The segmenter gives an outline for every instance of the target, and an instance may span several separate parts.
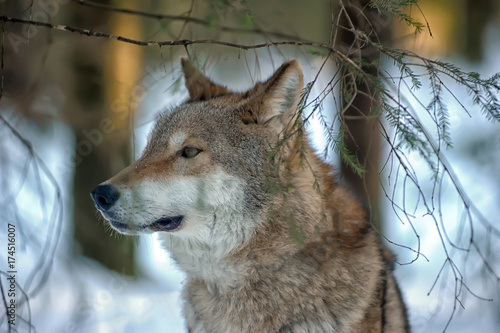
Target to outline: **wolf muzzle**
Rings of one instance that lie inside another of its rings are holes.
[[[123,222],[120,214],[116,214],[116,210],[112,210],[116,203],[120,197],[120,192],[113,186],[108,184],[104,184],[98,186],[92,190],[91,195],[96,207],[111,224],[116,229],[122,232],[129,230],[141,231],[142,230],[148,229],[152,231],[172,231],[178,228],[185,217],[181,215],[175,216],[164,216],[150,224],[143,226],[138,226],[130,225]]]

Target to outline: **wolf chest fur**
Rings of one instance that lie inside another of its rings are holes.
[[[294,60],[286,61],[267,82],[258,83],[245,93],[236,93],[209,80],[184,58],[182,64],[189,96],[188,101],[160,117],[139,160],[93,190],[92,196],[100,212],[118,232],[131,235],[158,232],[164,245],[187,276],[182,295],[188,332],[408,332],[404,305],[392,273],[392,258],[371,228],[363,208],[352,194],[336,182],[334,171],[314,154],[302,127],[299,109],[303,80],[300,64]]]

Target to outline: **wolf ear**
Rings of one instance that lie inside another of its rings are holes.
[[[250,96],[260,95],[262,99],[260,105],[252,111],[252,116],[257,123],[267,124],[273,126],[279,132],[289,128],[294,123],[294,119],[297,115],[297,107],[300,101],[303,85],[303,76],[301,66],[297,60],[293,59],[286,62],[274,73],[272,77],[265,82],[256,85],[249,93]]]
[[[204,100],[208,100],[217,96],[228,94],[230,91],[226,88],[222,86],[216,84],[211,81],[205,76],[196,68],[191,63],[188,58],[183,57],[181,60],[181,64],[185,79],[185,85],[189,92],[189,100],[192,101]]]

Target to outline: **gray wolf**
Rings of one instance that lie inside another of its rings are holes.
[[[310,146],[301,122],[299,107],[303,85],[302,68],[296,60],[288,60],[265,82],[258,83],[247,92],[237,93],[212,82],[184,58],[182,65],[190,100],[161,116],[149,137],[148,143],[140,159],[107,181],[95,188],[91,194],[97,208],[117,232],[129,235],[159,233],[164,245],[187,276],[182,295],[184,302],[183,311],[189,332],[408,332],[404,305],[392,273],[392,257],[382,244],[367,220],[364,209],[350,192],[336,182],[332,169],[317,157]]]

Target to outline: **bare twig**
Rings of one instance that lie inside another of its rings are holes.
[[[237,48],[245,50],[264,48],[274,46],[286,45],[299,46],[308,46],[321,48],[329,50],[333,53],[337,53],[338,52],[331,47],[322,43],[303,41],[283,41],[271,42],[247,45],[211,39],[193,40],[184,39],[182,40],[160,41],[150,41],[138,40],[97,31],[89,29],[85,29],[62,25],[58,25],[44,22],[9,17],[2,15],[0,17],[0,21],[7,22],[25,24],[74,33],[75,33],[92,37],[104,38],[132,44],[139,46],[160,46],[186,46],[196,44],[213,44]]]
[[[94,8],[118,13],[134,15],[153,19],[162,20],[164,19],[174,21],[182,21],[186,23],[191,23],[207,27],[212,26],[210,22],[192,16],[188,14],[187,16],[183,15],[171,15],[147,12],[143,11],[121,8],[114,6],[83,0],[72,0],[77,4]],[[300,37],[273,31],[268,31],[257,28],[238,28],[222,25],[218,25],[212,28],[225,32],[243,33],[262,34],[292,40],[299,40]]]

